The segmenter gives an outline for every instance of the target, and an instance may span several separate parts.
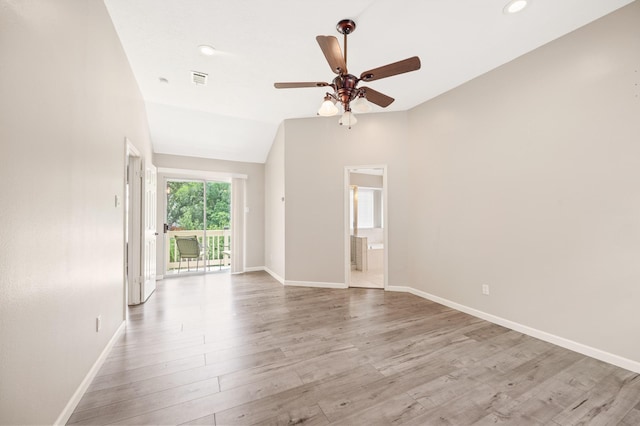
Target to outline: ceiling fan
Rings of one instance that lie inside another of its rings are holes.
[[[338,101],[343,107],[344,113],[338,124],[350,126],[357,122],[352,112],[352,104],[354,112],[367,112],[372,107],[365,101],[369,101],[384,108],[390,105],[395,99],[367,87],[357,87],[361,81],[368,82],[420,69],[420,59],[416,56],[397,62],[363,72],[359,77],[349,73],[347,67],[347,36],[355,30],[356,26],[355,21],[348,19],[342,19],[336,26],[337,31],[344,35],[344,57],[336,37],[318,35],[316,39],[332,71],[337,75],[331,83],[323,82],[279,82],[274,84],[275,88],[281,89],[286,88],[329,87],[333,88],[333,93],[327,92],[323,103],[318,112],[321,116],[331,116],[338,113],[338,108],[334,105]]]

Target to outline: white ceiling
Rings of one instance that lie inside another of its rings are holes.
[[[348,41],[348,70],[354,74],[416,55],[421,58],[422,68],[418,71],[368,83],[369,87],[397,99],[386,111],[407,110],[625,5],[633,0],[531,0],[530,6],[520,13],[509,15],[502,13],[507,0],[269,0],[104,0],[145,100],[154,152],[159,153],[264,163],[279,125],[285,118],[314,117],[326,90],[322,88],[274,89],[273,82],[304,81],[330,81],[334,77],[315,39],[315,35],[335,35],[342,42],[342,36],[335,31],[336,22],[345,18],[356,20],[357,28]],[[189,76],[192,70],[209,73],[208,86],[195,86]],[[210,57],[202,56],[196,48],[203,44],[213,45],[219,53]],[[168,79],[168,84],[159,82],[160,77]],[[383,108],[375,107],[373,112],[381,112]]]

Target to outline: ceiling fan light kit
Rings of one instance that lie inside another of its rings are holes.
[[[327,117],[330,116],[336,115],[338,113],[338,109],[335,104],[335,101],[331,98],[333,97],[326,95],[323,102],[318,112],[318,115]]]
[[[352,111],[358,113],[366,113],[371,112],[372,108],[371,103],[367,101],[366,97],[362,94],[356,98],[352,105]]]
[[[336,26],[337,31],[344,36],[343,47],[342,51],[336,37],[318,35],[316,39],[332,71],[337,75],[331,83],[321,82],[301,82],[275,83],[274,88],[330,87],[334,92],[326,92],[323,103],[318,111],[318,115],[325,116],[331,116],[339,113],[335,103],[339,102],[342,106],[344,111],[343,115],[339,121],[339,125],[345,125],[349,128],[357,122],[353,111],[360,113],[370,112],[372,108],[370,102],[384,108],[390,105],[395,99],[367,87],[358,87],[358,83],[362,81],[368,82],[420,69],[420,59],[416,56],[397,62],[363,72],[359,77],[348,73],[347,64],[347,36],[357,29],[355,22],[349,19],[342,19]]]
[[[341,118],[339,120],[339,124],[345,126],[350,129],[351,127],[357,123],[357,120],[354,114],[350,111],[345,111]]]

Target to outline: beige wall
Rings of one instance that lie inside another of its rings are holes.
[[[409,157],[412,237],[409,241],[411,286],[427,293],[615,355],[640,362],[640,190],[640,1],[635,3],[420,106],[410,113],[411,141]],[[481,295],[482,284],[490,285],[490,296]]]
[[[265,164],[265,266],[269,272],[282,282],[284,280],[285,272],[285,175],[284,146],[285,140],[284,123],[279,128]]]
[[[338,117],[285,120],[285,230],[285,280],[335,284],[345,284],[345,255],[344,251],[345,227],[344,211],[345,166],[387,165],[389,238],[387,244],[389,255],[389,283],[395,285],[406,285],[408,281],[407,269],[408,207],[409,200],[408,187],[408,116],[406,112],[362,115],[358,117],[358,124],[349,130],[337,124]]]
[[[249,210],[245,216],[246,243],[245,248],[245,268],[262,268],[264,264],[264,215],[264,164],[239,162],[192,157],[177,156],[162,154],[154,154],[154,164],[159,168],[170,168],[208,172],[217,172],[230,175],[239,174],[247,176],[245,193],[246,197],[246,206]],[[163,247],[161,238],[158,242],[158,261],[157,266],[158,274],[162,274]],[[159,233],[162,232],[162,223],[166,213],[160,210],[158,215]],[[161,173],[158,180],[158,194],[163,194],[164,179]],[[159,198],[159,210],[165,207]]]
[[[102,0],[59,0],[53,1],[1,1],[0,6],[0,209],[2,226],[0,234],[0,424],[52,424],[58,417],[123,320],[124,295],[123,272],[123,205],[115,206],[115,196],[123,197],[124,179],[124,140],[127,136],[148,159],[151,155],[144,105],[128,64]],[[102,330],[97,334],[95,324],[97,315],[102,315]]]

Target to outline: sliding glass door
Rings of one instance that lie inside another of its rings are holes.
[[[166,258],[165,275],[193,272],[219,271],[226,268],[230,265],[231,241],[230,216],[230,183],[196,180],[166,179],[166,205],[165,238]]]

